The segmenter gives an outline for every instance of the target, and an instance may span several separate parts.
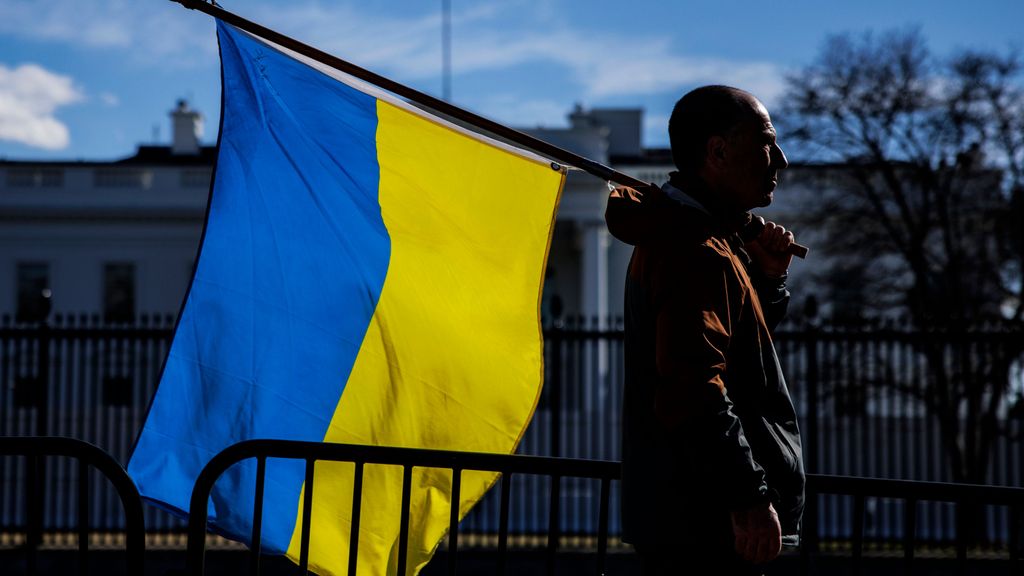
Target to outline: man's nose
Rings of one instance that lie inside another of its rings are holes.
[[[786,168],[788,165],[788,161],[785,154],[779,145],[775,145],[773,150],[772,159],[772,164],[779,170]]]

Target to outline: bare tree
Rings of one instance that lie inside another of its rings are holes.
[[[938,420],[945,448],[953,461],[953,477],[959,481],[981,482],[986,477],[991,449],[1010,387],[1011,366],[1020,353],[1019,337],[1012,349],[1004,345],[980,360],[965,344],[950,346],[958,333],[980,323],[1024,320],[1021,279],[1024,268],[1024,93],[1021,86],[1022,62],[1016,53],[963,51],[947,59],[934,58],[917,30],[902,30],[876,35],[830,37],[815,63],[789,77],[784,119],[788,137],[805,154],[832,167],[820,172],[820,196],[807,206],[801,226],[816,228],[824,237],[830,263],[825,273],[840,279],[844,287],[859,286],[861,308],[852,311],[856,316],[900,312],[916,330],[942,330],[952,338],[927,340],[920,349],[929,366],[927,390],[906,386]]]

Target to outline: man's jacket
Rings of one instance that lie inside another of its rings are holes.
[[[784,315],[790,297],[783,280],[763,277],[753,268],[737,234],[751,215],[728,213],[707,194],[683,194],[668,186],[641,194],[613,192],[605,216],[610,231],[616,238],[634,246],[626,280],[625,313],[626,337],[623,466],[623,505],[624,539],[636,543],[671,533],[686,537],[712,525],[728,531],[728,513],[771,500],[780,516],[783,534],[796,534],[803,507],[804,475],[797,418],[772,342],[771,331]]]

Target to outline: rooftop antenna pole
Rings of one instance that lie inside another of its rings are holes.
[[[442,80],[443,84],[442,89],[442,99],[447,102],[451,102],[451,0],[442,0]]]

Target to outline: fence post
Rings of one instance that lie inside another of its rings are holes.
[[[819,333],[816,325],[811,324],[806,331],[807,361],[806,383],[807,391],[807,434],[803,435],[805,446],[805,466],[808,473],[818,473],[817,458],[817,447],[819,436],[820,399],[819,394],[819,363],[817,350],[819,339]]]
[[[38,344],[36,374],[36,388],[34,398],[36,405],[36,435],[40,437],[48,436],[49,413],[48,409],[49,397],[51,332],[48,320],[49,306],[49,299],[46,297],[45,314],[38,327]],[[34,556],[42,542],[44,503],[47,486],[46,460],[42,455],[28,459],[29,472],[26,476],[30,485],[28,508],[28,529],[26,537],[26,544]],[[30,571],[34,571],[35,565]]]
[[[41,437],[48,436],[49,415],[48,411],[50,368],[51,328],[48,320],[44,319],[38,326],[38,339],[39,344],[37,358],[37,388],[35,397],[36,405],[36,435]]]
[[[560,323],[555,322],[549,332],[550,341],[552,349],[551,376],[551,380],[548,384],[549,388],[550,409],[551,413],[550,456],[555,457],[560,456],[561,420],[561,381],[563,348],[562,344],[563,338]]]
[[[819,361],[817,349],[820,338],[817,324],[812,322],[808,324],[806,332],[807,362],[806,382],[807,390],[807,432],[801,436],[804,444],[805,466],[806,473],[818,473],[817,457],[819,436],[820,401],[819,392],[820,381],[819,376]],[[801,548],[811,552],[817,552],[818,536],[818,496],[813,493],[805,504],[806,513],[804,517],[802,530],[803,534]]]

